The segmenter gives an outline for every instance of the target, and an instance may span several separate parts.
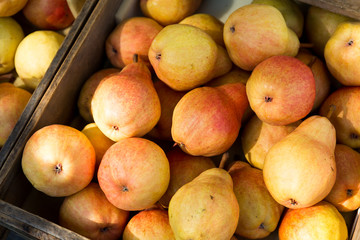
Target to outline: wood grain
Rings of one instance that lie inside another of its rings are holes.
[[[355,19],[360,20],[360,1],[358,0],[299,0],[297,1],[301,2],[318,7],[328,10],[332,12],[347,16]]]

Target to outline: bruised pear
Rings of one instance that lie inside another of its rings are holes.
[[[136,57],[134,57],[134,62],[126,66],[117,74],[112,75],[100,83],[95,92],[91,104],[91,108],[94,120],[101,131],[109,138],[115,142],[128,137],[141,137],[150,131],[156,124],[160,117],[161,110],[159,98],[153,84],[150,71],[144,63],[136,61]]]
[[[180,100],[174,108],[171,132],[173,140],[179,145],[184,152],[196,156],[213,156],[221,154],[228,150],[236,140],[240,130],[242,117],[248,105],[248,101],[246,95],[245,84],[238,82],[236,83],[226,84],[215,87],[209,87],[207,86],[196,88],[186,93]]]
[[[237,226],[239,215],[239,206],[233,190],[233,182],[231,176],[226,170],[218,168],[211,168],[203,172],[190,182],[182,186],[174,195],[171,200],[168,208],[170,225],[173,230],[176,239],[182,239],[184,240],[193,239],[229,240],[235,232]]]
[[[335,183],[336,177],[335,149],[336,139],[335,128],[327,118],[318,115],[314,115],[304,120],[295,130],[271,147],[265,158],[263,170],[264,180],[267,187],[270,193],[276,201],[288,208],[302,208],[311,206],[323,200],[329,193]]]

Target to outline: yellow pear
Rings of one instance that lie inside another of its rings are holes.
[[[143,14],[148,17],[152,18],[164,26],[177,23],[186,17],[192,14],[201,6],[202,0],[140,0],[140,8]]]
[[[15,15],[17,13],[22,10],[28,1],[29,0],[1,0],[0,3],[0,17],[7,17]]]
[[[223,31],[224,23],[219,20],[219,19],[212,15],[207,13],[197,13],[187,17],[178,23],[182,24],[186,24],[191,25],[197,27],[201,29],[207,33],[213,38],[216,43],[222,46],[226,46],[224,45],[223,36]]]
[[[231,176],[226,170],[218,168],[211,168],[203,172],[190,182],[182,186],[174,195],[171,199],[168,207],[170,224],[176,239],[181,240],[196,239],[229,240],[235,232],[237,226],[239,215],[239,206],[233,190],[233,182]]]
[[[1,41],[0,48],[0,75],[7,73],[13,70],[15,66],[14,61],[15,53],[18,46],[24,37],[24,33],[22,28],[16,20],[11,17],[0,17],[0,37]],[[1,7],[1,2],[0,5]]]
[[[148,55],[151,64],[158,78],[164,82],[173,89],[179,91],[183,91],[190,90],[207,82],[216,76],[224,74],[231,69],[232,63],[226,51],[212,39],[210,35],[198,28],[187,24],[174,24],[165,27],[156,35],[150,47]]]
[[[324,56],[326,64],[331,74],[342,84],[348,86],[360,86],[360,70],[357,63],[360,59],[360,51],[356,44],[358,39],[360,39],[360,22],[343,22],[338,25],[336,29],[327,42],[325,46],[324,52]]]
[[[335,128],[327,118],[318,115],[314,115],[307,118],[291,133],[271,147],[266,156],[263,169],[264,179],[266,185],[269,191],[275,200],[286,207],[291,208],[300,208],[312,206],[325,198],[329,193],[334,185],[336,178],[336,166],[334,153],[336,142]]]
[[[28,87],[34,90],[38,85],[44,76],[52,61],[64,40],[65,36],[54,31],[46,30],[38,30],[27,35],[20,43],[16,51],[15,56],[15,69],[19,76],[25,83]]]
[[[88,138],[92,144],[95,150],[96,158],[95,169],[96,173],[99,166],[103,156],[109,147],[116,143],[104,135],[95,123],[89,123],[80,131],[85,134]]]
[[[253,166],[259,169],[263,169],[263,167],[266,155],[272,146],[282,139],[295,129],[301,123],[301,119],[295,122],[287,125],[280,125],[280,126],[268,124],[262,121],[255,115],[253,115],[244,127],[243,131],[241,133],[241,142],[243,151],[248,162]]]
[[[263,175],[261,170],[251,167],[248,163],[241,161],[234,161],[229,170],[228,170],[233,180],[234,192],[238,201],[240,209],[240,213],[238,225],[236,230],[236,234],[250,239],[264,238],[274,232],[279,222],[281,214],[282,214],[284,207],[273,199],[266,187],[263,179]]]

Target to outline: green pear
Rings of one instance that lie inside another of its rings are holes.
[[[302,208],[311,206],[321,201],[328,195],[335,183],[336,177],[335,149],[336,141],[336,137],[335,128],[327,118],[318,115],[314,115],[305,119],[295,130],[271,147],[265,158],[263,169],[264,181],[270,193],[276,201],[288,208]]]
[[[203,172],[190,182],[182,186],[174,195],[171,199],[169,205],[169,221],[174,233],[176,239],[181,240],[198,239],[227,240],[231,238],[235,232],[237,226],[239,215],[239,206],[233,190],[233,182],[231,176],[226,170],[218,168],[211,168]]]
[[[317,55],[322,59],[324,55],[324,49],[327,42],[337,27],[339,23],[352,20],[350,17],[344,16],[330,11],[325,9],[314,6],[309,6],[305,20],[305,24],[304,29],[309,42],[313,44],[312,48]]]
[[[304,17],[300,7],[295,1],[291,0],[253,0],[252,3],[265,4],[273,6],[277,8],[282,14],[285,20],[288,27],[294,31],[299,38],[302,36],[303,29],[304,23]]]

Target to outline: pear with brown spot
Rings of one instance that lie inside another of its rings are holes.
[[[176,239],[200,239],[227,240],[231,238],[235,232],[240,212],[237,200],[233,190],[233,182],[231,176],[226,170],[219,168],[211,168],[203,172],[194,179],[180,188],[171,199],[168,210],[170,224]]]

